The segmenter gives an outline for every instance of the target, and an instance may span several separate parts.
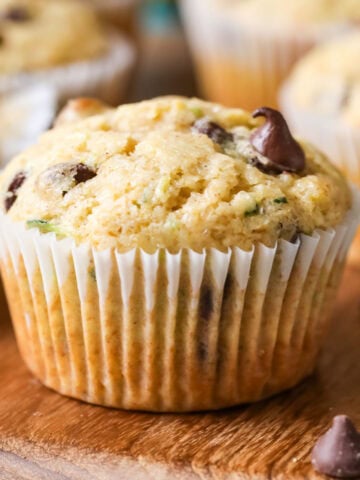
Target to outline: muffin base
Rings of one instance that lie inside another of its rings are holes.
[[[234,247],[225,253],[212,249],[199,253],[184,249],[174,256],[165,250],[158,250],[153,256],[137,249],[124,254],[109,250],[95,251],[84,245],[77,247],[69,240],[58,241],[53,234],[42,235],[36,230],[26,230],[4,216],[0,218],[1,250],[1,269],[20,351],[30,370],[47,386],[61,393],[90,403],[126,409],[156,411],[190,411],[216,409],[256,401],[293,386],[312,372],[327,324],[328,313],[334,299],[347,250],[357,224],[358,201],[345,223],[334,231],[317,232],[311,237],[303,235],[296,244],[280,241],[273,249],[259,244],[250,253]]]

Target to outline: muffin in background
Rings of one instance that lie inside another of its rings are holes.
[[[277,103],[278,89],[295,62],[314,45],[333,36],[355,27],[360,20],[360,6],[357,0],[334,1],[330,0],[232,0],[205,0],[199,1],[181,0],[182,12],[202,91],[206,98],[229,105],[235,105],[253,109],[262,104],[276,107]]]
[[[1,44],[0,49],[0,93],[5,93],[13,89],[37,83],[46,83],[53,86],[62,100],[81,95],[97,95],[110,102],[118,102],[126,87],[129,74],[134,63],[134,48],[130,43],[118,34],[106,29],[97,19],[93,9],[84,3],[74,0],[4,0],[0,6]]]
[[[297,63],[286,82],[280,95],[280,102],[292,128],[300,135],[310,140],[328,155],[348,176],[352,181],[360,185],[360,64],[357,60],[360,50],[360,30],[319,46],[310,52]]]
[[[309,144],[295,141],[279,111],[261,108],[253,116],[266,118],[264,123],[242,110],[227,108],[195,99],[165,97],[113,109],[82,99],[71,104],[56,127],[8,165],[0,177],[1,213],[0,220],[1,268],[19,346],[27,365],[44,384],[64,394],[93,403],[121,408],[157,411],[185,411],[214,409],[258,400],[291,387],[313,371],[349,245],[358,221],[359,201],[337,169]]]

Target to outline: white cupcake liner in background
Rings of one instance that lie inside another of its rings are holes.
[[[1,270],[20,350],[28,366],[44,384],[66,395],[93,403],[120,408],[156,411],[189,411],[215,409],[258,400],[293,386],[312,372],[327,324],[327,319],[344,264],[347,251],[357,226],[359,213],[359,194],[354,191],[354,204],[343,224],[333,230],[317,231],[311,236],[301,235],[296,244],[281,240],[272,248],[259,244],[250,251],[233,248],[226,252],[210,249],[199,253],[185,249],[174,255],[164,249],[151,254],[135,249],[123,254],[110,250],[96,251],[85,244],[77,247],[71,239],[57,240],[54,234],[41,234],[36,230],[27,230],[4,215],[0,217]]]
[[[116,32],[112,32],[108,37],[108,50],[100,56],[89,60],[80,61],[69,64],[41,70],[7,75],[0,75],[0,95],[13,90],[26,87],[30,85],[43,84],[49,85],[55,89],[59,99],[62,104],[71,98],[88,96],[96,97],[114,105],[118,104],[125,95],[136,59],[135,49],[131,42]]]
[[[4,166],[10,159],[35,142],[39,135],[50,127],[56,115],[58,106],[58,100],[55,89],[49,85],[37,84],[22,89],[10,92],[0,98],[0,168]]]
[[[251,25],[246,21],[241,19],[239,15],[231,17],[231,6],[227,12],[220,5],[215,6],[213,0],[181,0],[180,4],[185,28],[198,72],[199,81],[205,96],[210,100],[251,110],[263,105],[277,107],[277,90],[295,62],[316,44],[325,39],[353,28],[347,24],[325,27],[290,29],[282,28],[269,24],[265,28],[261,25]]]
[[[290,85],[286,83],[280,91],[279,102],[282,110],[290,126],[295,134],[311,142],[321,150],[348,176],[351,181],[360,185],[360,129],[345,124],[338,119],[329,117],[310,110],[305,109],[294,103]]]

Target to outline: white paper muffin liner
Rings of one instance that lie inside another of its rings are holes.
[[[250,251],[232,248],[225,253],[212,248],[199,253],[185,249],[174,255],[162,248],[152,255],[136,249],[123,254],[112,250],[96,251],[85,245],[76,246],[70,239],[57,240],[54,234],[41,234],[36,230],[27,230],[4,215],[0,216],[0,239],[1,269],[20,351],[32,372],[46,385],[61,393],[89,402],[118,408],[157,411],[189,411],[215,409],[258,400],[293,386],[313,371],[348,249],[358,223],[359,211],[359,194],[354,192],[354,206],[342,225],[333,230],[317,231],[311,236],[301,235],[295,244],[281,240],[272,248],[259,244]]]
[[[64,103],[71,98],[88,96],[99,98],[111,104],[117,105],[125,95],[136,59],[136,53],[133,44],[115,31],[108,35],[108,48],[106,52],[97,58],[75,62],[65,65],[47,69],[8,75],[0,75],[0,95],[13,90],[36,84],[45,84],[55,88],[60,102]]]
[[[251,25],[237,13],[232,17],[229,10],[225,15],[225,8],[216,7],[212,0],[181,0],[182,15],[203,93],[208,99],[220,103],[252,110],[262,105],[276,107],[278,89],[295,62],[317,43],[329,37],[350,29],[350,25],[343,24],[324,28],[278,28],[270,23],[266,25]]]

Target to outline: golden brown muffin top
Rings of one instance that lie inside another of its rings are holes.
[[[301,146],[289,137],[278,113],[269,113],[266,123],[239,109],[231,109],[196,99],[177,97],[164,97],[111,109],[97,103],[94,107],[100,114],[76,121],[76,114],[66,116],[69,120],[43,135],[37,144],[14,159],[2,173],[0,183],[3,208],[12,219],[38,228],[43,232],[53,231],[59,235],[73,238],[78,243],[88,242],[99,249],[113,247],[123,252],[138,246],[149,252],[162,247],[175,251],[187,247],[197,250],[213,247],[223,250],[234,245],[248,250],[256,241],[272,246],[280,237],[292,241],[300,231],[310,234],[316,229],[334,227],[342,221],[351,205],[351,195],[345,179],[325,157],[311,146],[302,142]],[[93,113],[88,102],[81,101],[71,107],[82,118],[85,110]],[[269,127],[272,135],[267,137]]]

